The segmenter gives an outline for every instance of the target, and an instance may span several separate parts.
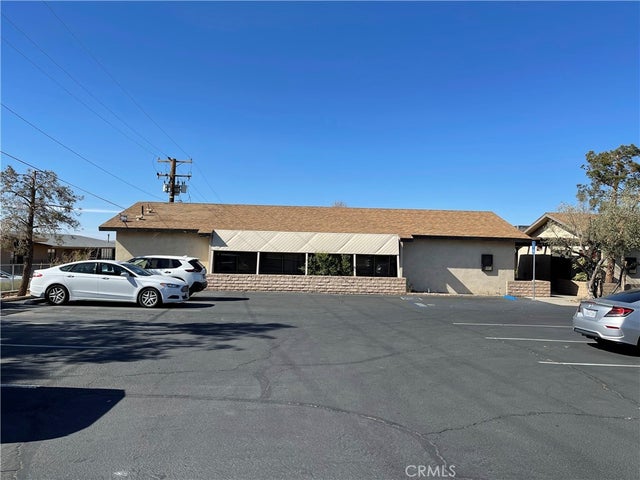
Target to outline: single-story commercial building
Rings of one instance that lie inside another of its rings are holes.
[[[200,258],[210,273],[209,288],[220,290],[259,290],[340,291],[346,293],[396,293],[409,291],[488,295],[507,294],[507,283],[514,280],[517,247],[532,241],[528,236],[492,212],[332,207],[274,206],[180,203],[138,202],[100,226],[100,231],[116,231],[116,259],[121,260],[144,254],[190,255]],[[331,277],[314,275],[313,264],[321,255],[333,257],[343,265],[340,276]]]

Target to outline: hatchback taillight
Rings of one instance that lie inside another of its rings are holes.
[[[625,317],[632,313],[634,310],[630,308],[617,306],[615,306],[611,308],[611,309],[606,315],[605,313],[605,317]]]
[[[43,276],[43,274],[38,272],[34,272],[32,276],[32,278],[38,278]]]

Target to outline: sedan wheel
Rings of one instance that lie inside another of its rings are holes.
[[[148,308],[152,308],[160,305],[161,301],[160,295],[158,291],[152,288],[145,288],[139,293],[138,300],[138,304],[143,307]]]
[[[65,304],[68,300],[68,292],[63,286],[59,285],[51,285],[46,291],[46,299],[50,304],[55,305],[60,305]]]

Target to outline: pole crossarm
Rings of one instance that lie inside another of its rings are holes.
[[[168,189],[169,197],[169,202],[173,203],[176,194],[180,195],[181,191],[179,186],[176,193],[176,178],[191,178],[191,174],[177,174],[176,171],[177,165],[180,164],[192,163],[192,159],[186,160],[178,160],[174,158],[168,157],[166,160],[158,159],[158,163],[170,163],[170,173],[166,174],[157,173],[157,178],[164,177],[169,177],[169,185]],[[186,192],[186,186],[183,181],[184,192]]]

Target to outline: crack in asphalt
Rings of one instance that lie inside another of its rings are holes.
[[[506,414],[482,420],[462,426],[442,429],[443,430],[429,432],[424,435],[439,435],[446,433],[457,431],[462,431],[482,425],[510,418],[524,418],[540,416],[553,415],[572,417],[584,417],[615,420],[623,420],[628,421],[640,419],[640,417],[618,416],[610,416],[582,413],[547,411],[540,412],[528,412],[522,413]]]
[[[126,395],[131,398],[164,398],[190,400],[205,401],[246,403],[278,406],[285,407],[310,408],[345,415],[349,415],[387,427],[392,428],[405,434],[411,437],[418,442],[425,452],[434,454],[440,461],[444,467],[450,465],[442,455],[438,446],[434,441],[428,438],[429,434],[425,434],[401,424],[384,418],[373,415],[332,406],[307,402],[287,401],[279,401],[261,397],[256,399],[232,397],[218,397],[207,395],[158,394],[139,394],[134,393]]]
[[[5,469],[3,464],[0,470],[3,473],[10,473],[12,478],[17,480],[19,474],[24,468],[24,463],[22,459],[22,450],[25,443],[19,443],[15,445],[15,451],[10,453],[15,453],[16,463],[15,468],[11,468]],[[7,454],[3,452],[3,457],[7,456]],[[2,446],[5,448],[10,448]],[[6,463],[6,461],[2,463]]]
[[[577,370],[582,374],[591,380],[595,383],[601,385],[602,389],[613,394],[617,396],[621,399],[632,403],[637,406],[640,406],[640,403],[634,399],[626,397],[626,396],[616,390],[612,388],[606,383],[599,378],[594,375],[590,374],[585,371],[581,370],[575,366],[568,366],[571,368]]]
[[[362,364],[375,361],[392,357],[409,353],[415,352],[420,350],[420,348],[414,348],[387,354],[383,355],[375,356],[370,357],[359,360],[348,361],[342,362],[330,362],[308,363],[296,363],[295,366],[304,367],[312,367],[335,366],[342,366],[355,365]],[[291,365],[286,364],[274,364],[274,366],[282,366],[287,367]]]

